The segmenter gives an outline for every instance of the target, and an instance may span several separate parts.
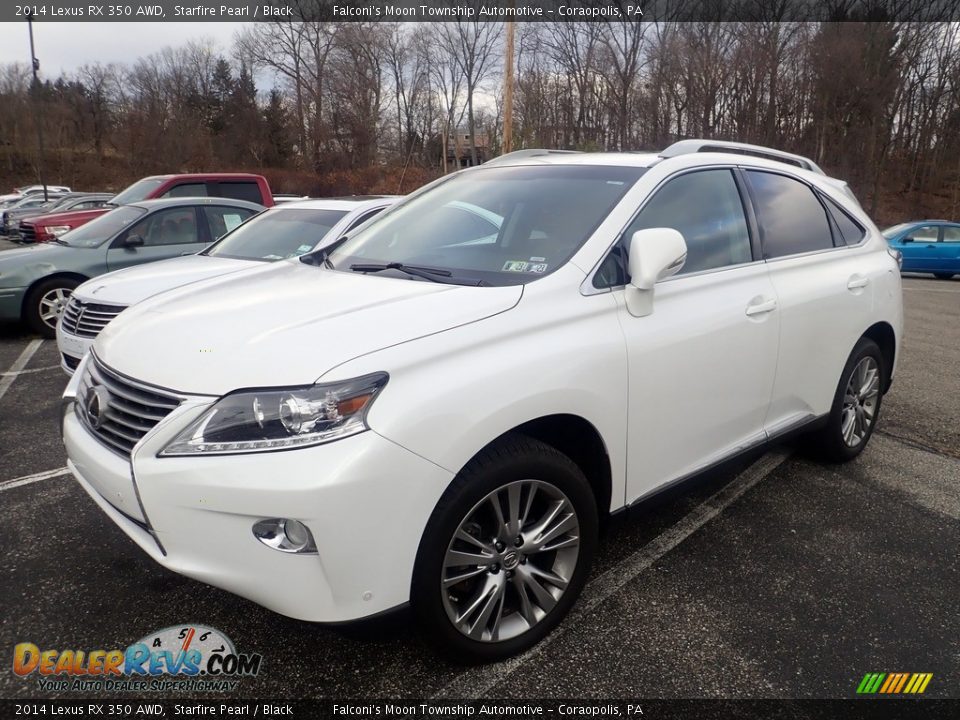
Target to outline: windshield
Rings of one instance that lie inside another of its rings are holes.
[[[910,223],[902,223],[882,230],[882,234],[885,238],[890,239],[897,235],[905,229],[910,226]]]
[[[313,250],[339,220],[346,216],[346,211],[317,209],[300,209],[278,208],[263,213],[241,225],[225,236],[203,254],[220,257],[272,261],[298,256]]]
[[[106,213],[75,229],[68,232],[59,238],[62,243],[76,247],[97,247],[120,232],[146,213],[145,209],[133,206],[127,206],[118,208]]]
[[[329,256],[336,269],[370,271],[370,265],[400,264],[439,271],[432,276],[435,281],[498,285],[524,284],[560,268],[580,247],[646,168],[609,166],[542,165],[536,166],[484,168],[459,174],[403,204],[343,244]],[[387,269],[390,276],[415,278],[399,269]]]
[[[161,178],[147,178],[136,182],[125,189],[111,199],[110,203],[114,205],[124,205],[136,202],[145,199],[157,188],[165,181]]]

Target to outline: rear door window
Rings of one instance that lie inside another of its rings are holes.
[[[211,194],[221,197],[248,201],[263,205],[264,200],[258,184],[253,181],[221,181],[216,183],[211,183]]]
[[[754,170],[747,170],[759,226],[764,258],[770,259],[834,248],[832,231],[825,209],[809,186],[798,180],[776,173]]]
[[[208,225],[211,240],[216,240],[237,227],[254,212],[244,208],[213,206],[204,206],[203,211]]]

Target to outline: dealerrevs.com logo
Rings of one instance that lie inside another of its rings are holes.
[[[15,645],[13,657],[13,673],[22,677],[36,676],[40,691],[163,691],[176,690],[227,692],[235,690],[243,677],[256,676],[261,669],[262,655],[254,653],[238,653],[232,641],[224,633],[212,628],[194,624],[168,627],[148,635],[124,649],[63,650],[51,649],[42,650],[35,643],[25,642]]]

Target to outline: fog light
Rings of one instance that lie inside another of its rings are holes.
[[[282,552],[304,554],[315,554],[317,550],[314,539],[308,527],[300,521],[293,519],[274,518],[262,520],[253,525],[253,534],[257,539],[269,547]]]

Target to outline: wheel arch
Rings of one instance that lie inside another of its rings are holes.
[[[483,446],[465,463],[464,467],[479,454],[508,435],[519,434],[531,437],[553,447],[571,459],[584,474],[594,495],[602,524],[609,517],[613,488],[611,464],[606,443],[596,426],[582,416],[562,413],[542,416],[522,423],[506,431]]]
[[[873,340],[880,349],[885,364],[882,390],[885,394],[891,386],[893,371],[896,359],[896,349],[897,345],[895,332],[892,326],[886,321],[880,321],[869,327],[862,336]]]

